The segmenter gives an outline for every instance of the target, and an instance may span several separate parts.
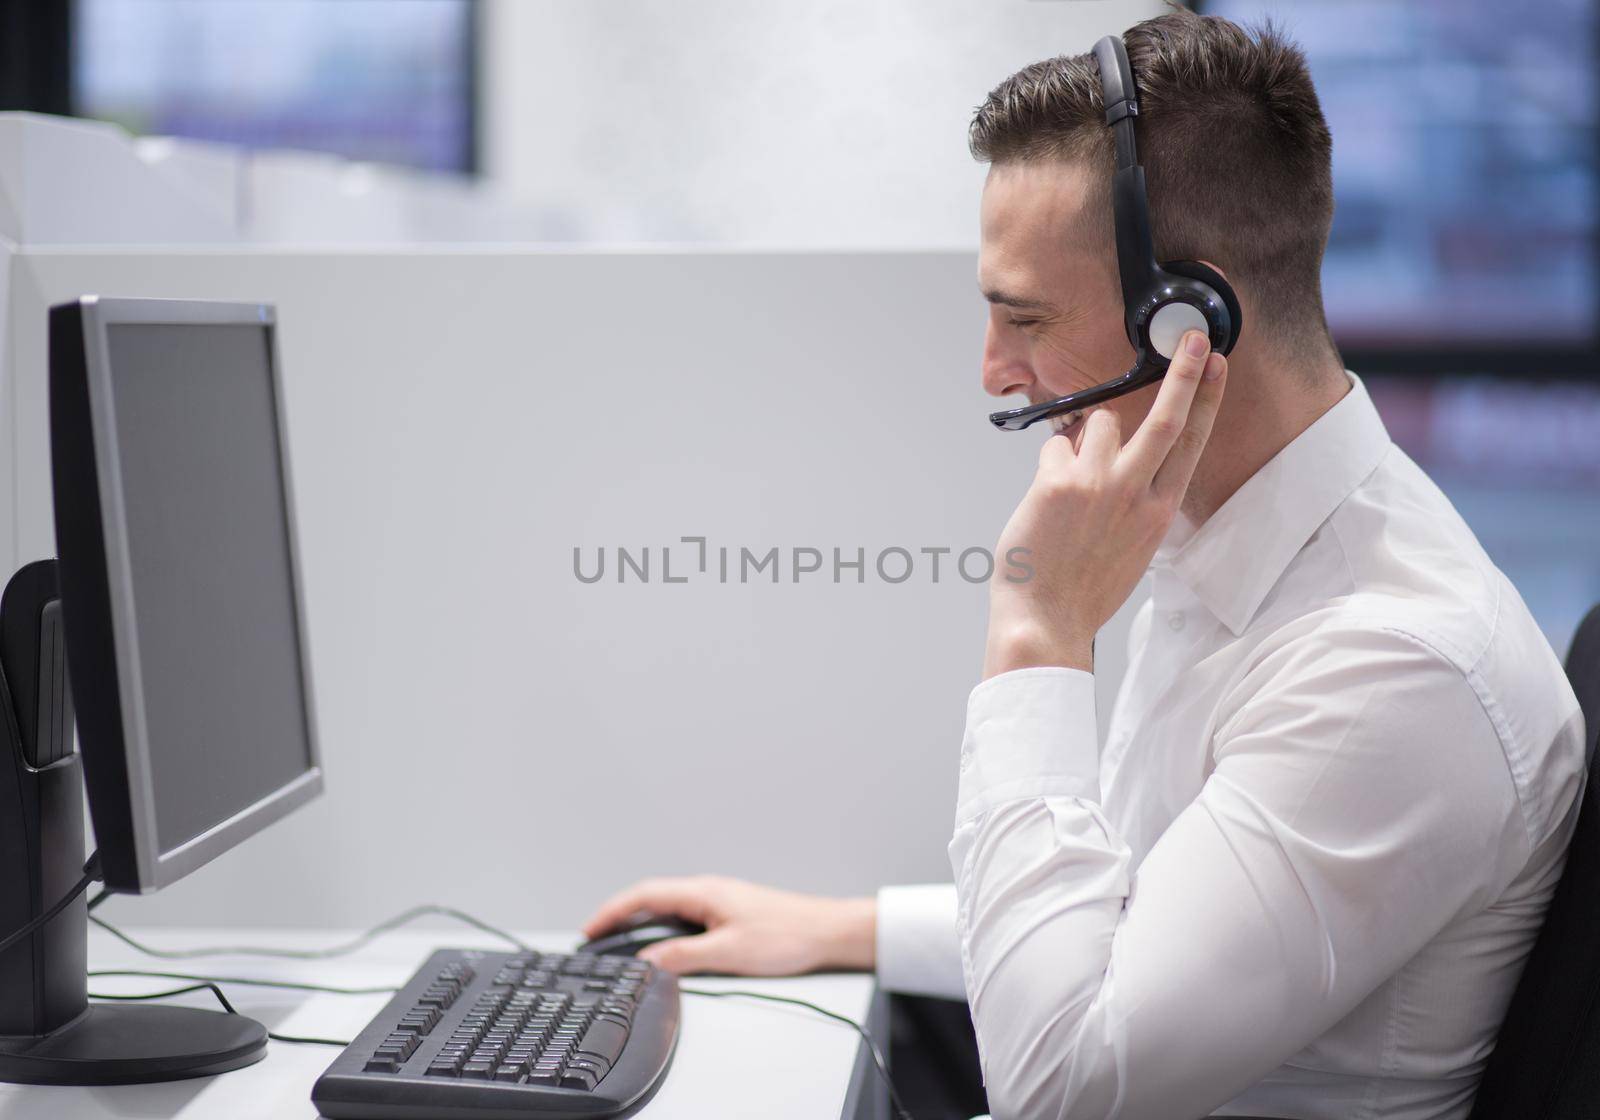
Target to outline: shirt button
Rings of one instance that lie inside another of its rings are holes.
[[[1175,632],[1183,630],[1186,624],[1186,615],[1182,612],[1172,612],[1167,618],[1169,628]]]

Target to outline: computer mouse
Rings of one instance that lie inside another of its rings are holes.
[[[647,914],[579,946],[577,952],[604,955],[634,956],[645,947],[670,938],[697,935],[705,932],[705,926],[676,917]]]

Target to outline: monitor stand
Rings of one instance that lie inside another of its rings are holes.
[[[0,1082],[66,1085],[104,1085],[175,1080],[223,1072],[251,1064],[265,1055],[266,1028],[249,1017],[217,1011],[153,1003],[89,1003],[87,992],[87,901],[81,896],[52,920],[0,955]],[[44,560],[19,569],[0,597],[0,807],[0,907],[0,938],[46,911],[74,887],[84,871],[83,781],[80,758],[72,748],[73,722],[54,560]]]

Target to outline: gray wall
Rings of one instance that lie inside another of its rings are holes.
[[[816,247],[976,247],[976,198],[983,171],[966,152],[966,129],[972,111],[1005,76],[1040,58],[1089,50],[1094,40],[1164,10],[1158,0],[1039,2],[1035,0],[822,0],[761,4],[745,0],[492,0],[484,6],[483,161],[490,180],[547,213],[551,234],[578,240],[663,240]]]
[[[659,546],[672,544],[675,577],[696,558],[681,536],[749,549],[858,549],[990,546],[1030,477],[1039,439],[993,432],[976,376],[983,318],[969,253],[878,254],[158,251],[24,251],[14,258],[11,349],[15,410],[16,560],[52,552],[44,399],[44,306],[83,292],[275,300],[279,304],[328,795],[160,896],[114,904],[128,923],[359,925],[421,900],[452,902],[514,926],[573,926],[604,893],[641,874],[719,870],[832,893],[870,890],[881,882],[943,878],[964,699],[980,667],[986,592],[950,573],[886,585],[869,569],[864,586],[817,576],[781,583],[661,582]],[[623,546],[655,550],[650,583],[578,582],[571,550]],[[1109,689],[1120,657],[1114,635],[1101,649]]]

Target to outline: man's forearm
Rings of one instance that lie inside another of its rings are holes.
[[[1002,673],[1024,668],[1055,667],[1093,672],[1093,635],[1083,636],[1051,633],[1040,626],[1011,627],[1003,633],[990,633],[986,647],[983,679],[987,680]]]
[[[873,896],[841,899],[824,899],[818,915],[819,926],[817,933],[820,940],[824,969],[872,971],[876,966],[877,900]]]

